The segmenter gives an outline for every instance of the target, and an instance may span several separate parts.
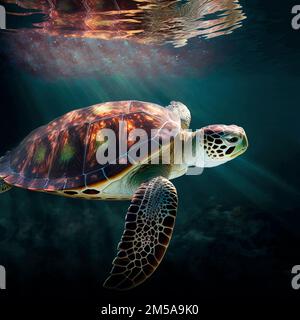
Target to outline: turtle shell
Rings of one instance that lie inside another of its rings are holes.
[[[164,133],[173,130],[180,130],[180,121],[177,116],[167,109],[155,104],[137,101],[120,101],[100,104],[70,112],[37,129],[31,133],[13,150],[0,159],[0,175],[7,184],[29,189],[51,191],[83,188],[116,178],[131,169],[133,165],[129,163],[121,164],[117,160],[115,164],[99,164],[96,158],[97,147],[97,135],[100,130],[106,128],[113,129],[117,137],[119,137],[119,124],[121,120],[126,121],[128,133],[135,128],[145,129],[150,143],[151,129],[158,129],[165,128]],[[135,142],[127,142],[126,153]],[[116,159],[121,158],[117,152]],[[117,140],[117,151],[119,148]]]

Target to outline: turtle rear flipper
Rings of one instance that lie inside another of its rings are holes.
[[[8,172],[10,172],[9,163],[9,151],[5,156],[1,157],[0,158],[0,194],[9,191],[12,187],[12,186],[6,183],[3,178],[7,176]],[[2,175],[2,179],[1,177]]]
[[[0,194],[3,193],[4,193],[10,190],[12,187],[11,185],[7,184],[4,180],[0,178]]]
[[[126,218],[124,233],[118,247],[119,251],[113,262],[113,267],[110,275],[104,284],[104,287],[119,290],[128,290],[144,282],[156,269],[162,260],[169,244],[174,227],[177,210],[178,201],[176,189],[170,181],[162,177],[157,177],[147,182],[142,184],[133,196]]]

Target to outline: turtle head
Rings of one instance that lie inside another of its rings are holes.
[[[202,129],[203,137],[204,159],[205,167],[214,167],[220,165],[233,159],[244,153],[248,147],[248,142],[246,134],[243,128],[239,127],[235,125],[211,125]]]

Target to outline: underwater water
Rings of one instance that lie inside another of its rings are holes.
[[[246,129],[250,147],[243,156],[223,166],[205,170],[201,176],[184,176],[173,181],[179,193],[179,208],[173,238],[163,262],[153,276],[141,286],[129,292],[116,293],[103,289],[101,285],[109,272],[123,228],[128,202],[95,202],[57,197],[15,188],[0,196],[0,264],[6,267],[8,274],[7,302],[12,298],[44,302],[81,301],[97,305],[108,303],[185,303],[245,301],[259,302],[262,297],[266,303],[276,300],[287,301],[298,295],[291,288],[291,268],[300,261],[298,244],[300,239],[299,134],[299,34],[290,28],[291,7],[286,1],[240,1],[243,19],[231,22],[233,27],[238,22],[240,27],[227,34],[211,38],[193,36],[182,46],[176,47],[177,32],[171,33],[164,44],[157,43],[157,35],[146,42],[127,39],[79,36],[65,37],[60,34],[36,32],[31,25],[38,18],[34,16],[22,17],[22,31],[0,31],[1,130],[0,155],[16,146],[32,130],[71,110],[102,102],[131,99],[153,102],[165,106],[172,100],[184,102],[191,109],[193,130],[213,123],[236,124]],[[7,16],[8,29],[15,29],[19,16]]]

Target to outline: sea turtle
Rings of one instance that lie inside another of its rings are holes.
[[[0,158],[0,193],[7,192],[12,186],[69,197],[100,200],[132,200],[126,216],[124,232],[118,247],[118,251],[110,275],[104,284],[105,287],[121,290],[133,288],[148,278],[159,265],[165,253],[172,235],[177,209],[177,192],[170,180],[186,173],[189,166],[196,166],[196,161],[184,158],[182,164],[174,162],[174,139],[169,139],[165,144],[161,141],[172,132],[175,137],[180,136],[180,141],[190,141],[193,149],[199,146],[200,141],[196,139],[197,133],[201,133],[203,137],[200,147],[203,157],[202,167],[213,167],[224,163],[240,155],[247,149],[248,143],[244,130],[238,126],[212,125],[203,128],[193,133],[189,129],[191,114],[187,107],[179,102],[171,102],[168,107],[162,107],[156,104],[137,101],[119,101],[99,104],[70,112],[37,129],[31,133],[13,150]],[[129,148],[134,148],[135,144],[128,136],[137,129],[142,130],[147,136],[146,142],[154,147],[137,162],[123,161],[129,153]],[[100,149],[105,154],[109,147],[108,139],[99,139],[104,129],[108,129],[116,135],[116,146],[118,150],[115,154],[115,162],[100,163],[97,156]],[[152,162],[148,160],[159,159],[168,150],[171,154],[170,163]],[[125,149],[120,153],[121,139],[126,136]],[[127,128],[124,132],[121,125],[125,123]],[[152,137],[153,128],[156,134]]]

